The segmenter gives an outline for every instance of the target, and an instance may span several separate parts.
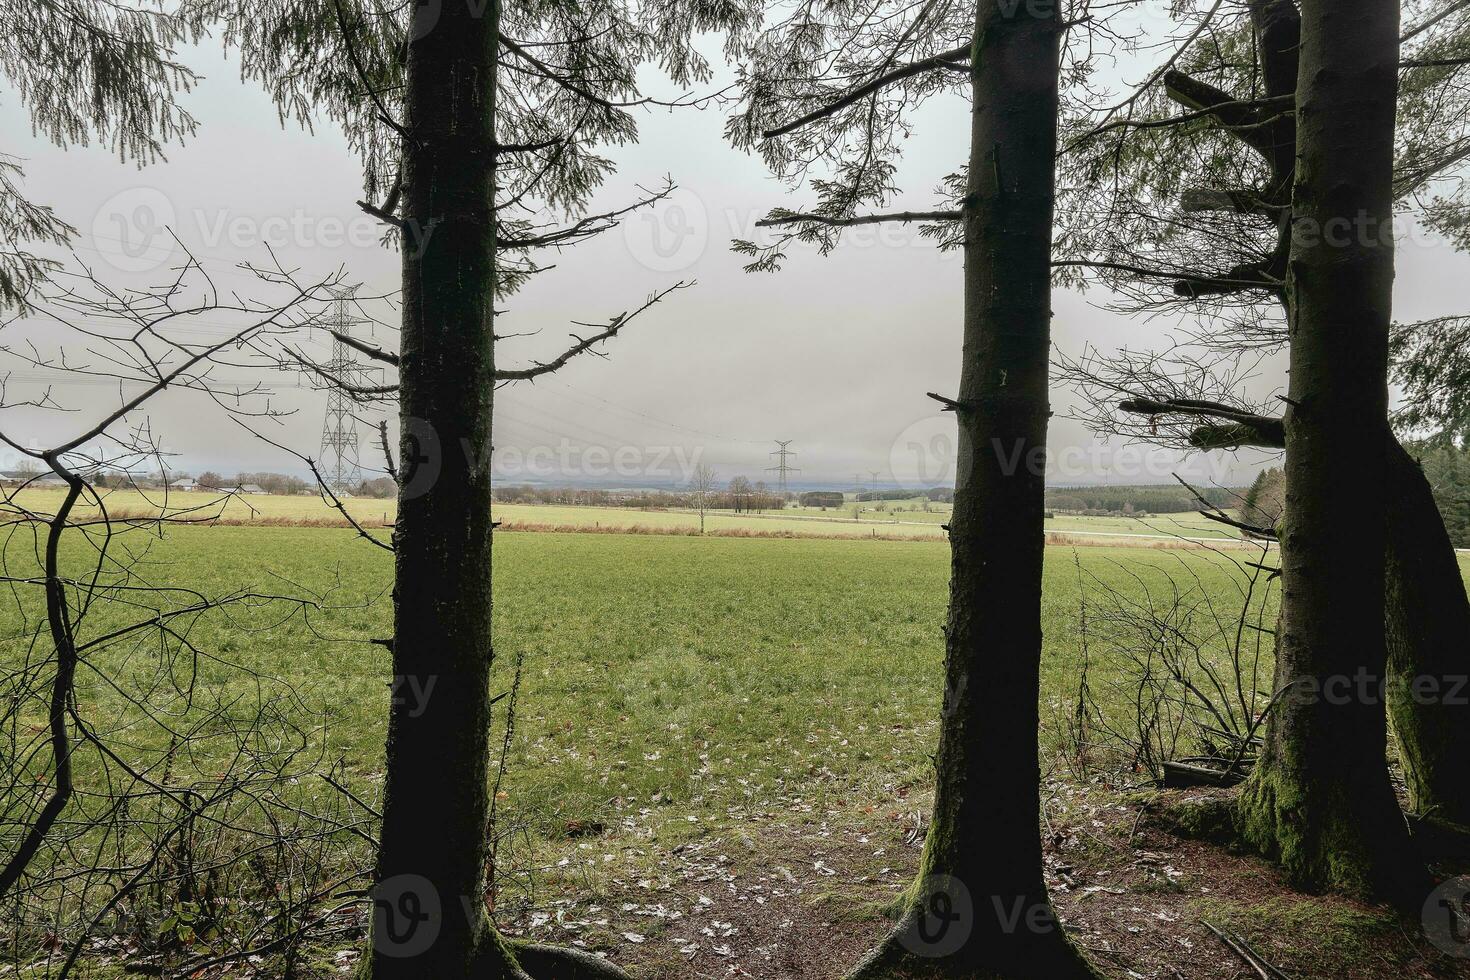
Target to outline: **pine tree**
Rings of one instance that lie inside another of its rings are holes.
[[[435,682],[435,696],[414,711],[396,703],[390,711],[383,818],[375,888],[372,978],[621,976],[615,966],[572,950],[510,945],[499,936],[485,909],[491,706],[493,527],[490,515],[493,395],[497,384],[540,377],[609,338],[663,292],[551,360],[518,370],[496,365],[494,301],[545,270],[534,260],[538,249],[569,247],[609,229],[631,208],[660,199],[668,190],[651,193],[629,208],[589,215],[587,199],[612,170],[598,146],[637,138],[630,109],[656,101],[640,91],[635,73],[643,62],[656,61],[679,86],[709,79],[709,67],[690,42],[698,32],[740,27],[753,12],[742,4],[668,3],[632,9],[617,3],[514,4],[458,0],[387,11],[370,3],[204,0],[202,15],[227,21],[226,41],[240,49],[244,73],[263,82],[285,114],[306,121],[321,112],[338,121],[365,162],[366,210],[384,220],[403,256],[403,324],[400,352],[356,345],[361,352],[397,369],[400,423],[398,516],[395,531],[393,675]]]
[[[1277,640],[1276,689],[1293,691],[1269,719],[1264,748],[1241,797],[1239,817],[1246,840],[1279,862],[1294,883],[1388,898],[1408,910],[1421,904],[1428,878],[1416,861],[1385,767],[1386,717],[1382,699],[1347,687],[1363,677],[1376,684],[1388,671],[1385,626],[1387,522],[1361,517],[1387,513],[1388,347],[1394,273],[1392,233],[1394,140],[1399,62],[1399,11],[1380,0],[1302,0],[1295,181],[1288,288],[1291,341],[1291,381],[1285,425],[1287,502],[1282,537],[1282,608]],[[1357,493],[1341,493],[1340,480],[1353,472]]]
[[[1092,977],[1092,969],[1067,938],[1051,907],[1042,873],[1038,752],[1041,588],[1050,316],[1051,247],[1063,21],[1060,5],[980,1],[897,8],[880,16],[838,3],[816,24],[806,10],[769,30],[753,45],[747,67],[744,110],[728,128],[737,145],[757,147],[778,172],[792,175],[817,160],[830,164],[834,177],[811,181],[820,199],[809,211],[774,211],[764,224],[784,229],[774,244],[737,243],[755,271],[779,268],[791,240],[835,248],[842,228],[881,221],[932,222],[931,233],[954,244],[952,223],[963,225],[964,335],[956,397],[935,396],[954,412],[959,430],[958,472],[951,532],[952,566],[945,663],[946,682],[932,818],[917,879],[898,904],[896,930],[857,967],[852,977]],[[912,106],[960,85],[972,102],[969,162],[950,187],[964,203],[959,210],[862,214],[864,204],[885,203],[894,189],[895,160]],[[845,52],[833,64],[827,51]]]
[[[148,164],[158,158],[168,144],[178,142],[194,132],[195,121],[178,99],[196,80],[193,73],[174,59],[177,45],[199,38],[202,24],[197,18],[169,10],[70,0],[7,0],[0,9],[5,28],[0,34],[0,70],[30,116],[35,131],[61,147],[95,142],[107,143],[122,160]],[[36,244],[65,246],[76,232],[47,205],[28,200],[21,188],[24,172],[16,159],[0,152],[0,308],[23,307],[38,282],[59,268],[55,261],[32,253]]]

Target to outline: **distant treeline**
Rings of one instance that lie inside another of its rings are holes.
[[[272,472],[240,472],[229,478],[213,471],[204,471],[197,479],[198,486],[207,489],[229,490],[244,486],[259,486],[265,493],[277,495],[294,495],[317,491],[318,487],[315,481],[310,481],[291,475]],[[385,476],[364,480],[350,490],[354,496],[388,499],[397,496],[397,484],[390,478]]]
[[[1454,445],[1442,440],[1406,445],[1410,453],[1419,459],[1454,547],[1459,548],[1470,548],[1470,449]]]
[[[651,509],[698,508],[698,497],[693,491],[631,491],[516,485],[512,486],[495,486],[492,499],[499,503],[613,507]],[[782,509],[785,498],[770,490],[722,488],[707,493],[705,504],[707,509],[752,512]]]
[[[889,501],[909,500],[919,496],[927,496],[929,500],[949,502],[953,500],[953,489],[944,488],[939,490],[930,490],[923,494],[918,494],[910,490],[860,491],[856,496],[856,500],[860,502]]]
[[[1457,446],[1445,439],[1404,444],[1419,462],[1431,487],[1438,508],[1453,546],[1457,548],[1470,548],[1470,448]],[[1285,479],[1280,469],[1272,469],[1263,472],[1249,491],[1243,514],[1245,522],[1262,527],[1275,527],[1285,512]]]
[[[1183,486],[1103,486],[1097,487],[1051,489],[1046,492],[1045,506],[1048,511],[1088,514],[1165,514],[1191,512],[1201,509],[1201,503]],[[1210,505],[1228,509],[1240,507],[1244,494],[1243,490],[1215,487],[1199,487],[1200,493]]]

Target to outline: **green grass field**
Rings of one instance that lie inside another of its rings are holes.
[[[498,537],[496,579],[497,689],[510,685],[510,664],[524,656],[523,707],[506,787],[511,811],[549,837],[568,821],[614,822],[656,800],[656,834],[688,833],[690,814],[723,820],[744,806],[797,790],[879,797],[924,782],[939,702],[948,548],[940,542],[709,538],[623,534],[515,533]],[[153,583],[186,585],[212,595],[237,590],[324,596],[322,609],[278,625],[274,608],[207,615],[190,634],[194,645],[292,686],[317,729],[327,758],[344,762],[368,795],[380,776],[389,666],[385,651],[367,641],[390,634],[390,557],[341,529],[284,527],[174,528],[148,552],[142,573]],[[1140,591],[1188,568],[1202,587],[1226,595],[1234,586],[1228,562],[1210,553],[1102,547],[1049,549],[1045,601],[1044,701],[1055,706],[1070,696],[1079,660],[1079,574]],[[241,680],[230,667],[205,664],[198,690],[206,696]],[[92,613],[84,632],[94,635],[118,626],[137,611],[102,608]],[[92,704],[115,700],[110,679],[84,674],[79,695]],[[0,617],[11,659],[25,648],[14,603]],[[30,546],[28,540],[11,542],[12,556]]]
[[[878,905],[902,885],[916,858],[913,830],[926,810],[940,705],[948,549],[942,541],[752,538],[546,532],[503,534],[496,539],[494,691],[508,689],[517,659],[524,664],[515,732],[499,802],[499,826],[515,830],[505,844],[504,921],[520,931],[606,950],[657,978],[691,976],[681,950],[706,941],[694,929],[707,895],[714,895],[714,928],[740,914],[718,882],[738,873],[755,896],[784,894],[818,937],[838,930],[853,955],[883,926]],[[190,643],[220,660],[201,659],[190,694],[196,704],[266,699],[290,708],[309,741],[310,767],[280,793],[289,804],[311,807],[334,795],[318,775],[334,769],[353,793],[373,805],[381,792],[389,668],[387,653],[369,641],[390,634],[390,557],[341,527],[172,527],[160,541],[132,534],[139,576],[154,584],[186,585],[211,595],[240,590],[321,597],[320,609],[285,619],[272,604],[207,615],[189,629]],[[1051,774],[1066,771],[1058,752],[1083,661],[1082,603],[1095,624],[1100,590],[1113,589],[1127,601],[1170,601],[1176,584],[1222,611],[1237,602],[1241,580],[1228,552],[1156,549],[1141,540],[1132,546],[1048,547],[1045,577],[1041,715],[1044,768]],[[138,759],[164,752],[166,744],[117,693],[154,677],[157,652],[142,643],[99,655],[79,677],[78,703]],[[25,661],[31,648],[21,610],[36,611],[33,590],[0,610],[1,659],[9,669]],[[1126,721],[1128,706],[1094,637],[1089,682],[1115,720]],[[335,836],[331,862],[342,870],[370,866],[371,845],[344,832]],[[1093,806],[1068,788],[1051,819],[1081,820],[1080,844],[1110,832],[1064,807]],[[110,606],[88,612],[83,640],[136,618],[139,612]],[[211,779],[223,761],[204,750],[177,760],[178,777]],[[35,561],[30,535],[11,534],[3,551],[12,575]],[[736,919],[753,938],[778,925],[749,916]],[[723,960],[704,951],[700,976],[722,975]],[[659,917],[666,905],[688,912],[689,928]],[[1107,796],[1128,837],[1132,813]],[[1245,917],[1253,906],[1225,904],[1211,912]],[[564,914],[580,923],[569,933],[546,918]],[[78,571],[86,553],[74,544],[67,555]],[[294,690],[294,701],[276,697],[276,680]],[[828,883],[831,863],[852,869]],[[271,680],[259,688],[246,669]],[[79,781],[97,779],[84,764]]]

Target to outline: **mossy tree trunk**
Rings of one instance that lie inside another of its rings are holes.
[[[903,900],[897,929],[856,971],[854,977],[1093,977],[1093,971],[1067,938],[1050,905],[1044,880],[1039,820],[1039,674],[1042,640],[1040,623],[1051,306],[1050,266],[1058,108],[1060,5],[979,0],[972,65],[973,105],[968,186],[965,201],[964,333],[959,395],[954,405],[959,425],[958,474],[951,526],[952,574],[946,649],[946,687],[938,755],[936,800],[918,879]]]
[[[400,357],[401,486],[396,527],[393,665],[395,692],[389,720],[382,832],[376,872],[371,975],[375,980],[418,980],[425,977],[524,977],[488,922],[484,901],[490,710],[492,533],[489,457],[494,376],[492,333],[495,247],[493,146],[498,3],[451,3],[417,6],[408,56],[403,149],[403,315]]]
[[[1287,502],[1282,534],[1282,613],[1277,649],[1276,686],[1298,685],[1273,711],[1260,761],[1241,796],[1239,818],[1246,839],[1281,865],[1294,884],[1386,898],[1407,908],[1422,900],[1422,874],[1411,856],[1408,836],[1387,776],[1385,708],[1380,697],[1364,696],[1357,685],[1382,683],[1387,659],[1384,618],[1386,521],[1371,519],[1387,511],[1387,345],[1393,288],[1392,186],[1399,19],[1397,4],[1374,0],[1303,0],[1297,96],[1297,167],[1293,197],[1294,231],[1289,265],[1290,407],[1285,420]],[[1364,494],[1341,494],[1341,479],[1350,473]]]
[[[1404,770],[1412,810],[1430,818],[1470,827],[1470,654],[1470,604],[1452,544],[1422,469],[1396,439],[1389,439],[1386,616],[1388,635],[1387,702]]]
[[[1470,672],[1470,607],[1452,545],[1423,472],[1395,438],[1387,439],[1388,491],[1385,595],[1388,651],[1387,700],[1414,811],[1460,824],[1470,824],[1470,784],[1463,761],[1470,753],[1470,695],[1462,681]],[[1251,0],[1249,8],[1260,54],[1266,98],[1279,98],[1297,92],[1302,21],[1296,0]],[[1271,170],[1271,182],[1264,196],[1270,203],[1289,204],[1296,173],[1296,114],[1282,113],[1260,130],[1270,137],[1263,155]],[[1293,222],[1282,222],[1283,241],[1289,245]],[[1285,448],[1270,438],[1259,444]]]

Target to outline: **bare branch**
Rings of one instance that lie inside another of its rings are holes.
[[[693,282],[682,281],[651,295],[639,308],[614,316],[599,333],[583,338],[572,335],[577,342],[552,361],[537,364],[530,368],[515,370],[497,370],[494,377],[498,381],[515,381],[532,379],[559,370],[574,357],[587,352],[596,353],[592,348],[617,336],[620,330],[640,314],[656,304],[672,292],[692,286]]]

